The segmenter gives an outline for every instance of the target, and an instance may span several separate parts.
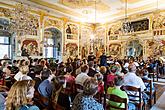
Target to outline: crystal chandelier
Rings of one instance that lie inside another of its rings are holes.
[[[132,26],[130,21],[128,21],[127,16],[128,18],[127,13],[127,0],[125,0],[125,17],[122,27],[122,31],[124,34],[128,34],[134,32],[134,30],[133,26]]]
[[[36,35],[37,33],[37,29],[39,25],[38,23],[38,19],[33,16],[33,15],[29,13],[29,7],[27,6],[25,6],[21,3],[17,4],[16,4],[15,8],[12,10],[11,11],[10,20],[10,24],[8,28],[8,30],[12,33],[16,33],[18,35]]]

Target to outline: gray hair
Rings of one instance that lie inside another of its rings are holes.
[[[95,95],[97,93],[98,89],[98,84],[96,79],[94,78],[88,78],[88,80],[87,78],[83,84],[83,93],[86,95]]]

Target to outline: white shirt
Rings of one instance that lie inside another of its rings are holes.
[[[146,88],[144,83],[141,78],[136,75],[135,73],[131,72],[130,72],[124,76],[124,85],[132,86],[135,87],[139,88],[140,86],[142,92],[143,90],[144,92],[145,87]]]
[[[129,62],[125,63],[123,67],[128,71],[128,69],[129,63],[127,63]]]
[[[75,82],[76,84],[80,84],[82,87],[84,82],[87,78],[89,78],[88,74],[87,76],[87,73],[80,72],[82,73],[78,74],[76,78],[75,77]]]
[[[23,76],[23,74],[19,71],[14,77],[15,80],[19,81],[19,78],[20,80]]]
[[[130,72],[124,76],[124,85],[127,86],[132,86],[137,88],[141,88],[141,91],[144,91],[145,87],[146,88],[144,83],[141,78],[136,75],[135,73],[131,72]],[[139,93],[131,91],[126,91],[128,94],[137,95],[138,97]],[[133,97],[129,96],[129,99],[138,100],[140,99],[137,97]]]

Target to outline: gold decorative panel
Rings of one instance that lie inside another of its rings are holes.
[[[117,43],[113,43],[115,44],[110,44],[109,47],[109,55],[113,56],[114,57],[120,56],[121,54],[121,45]]]
[[[66,38],[72,40],[78,40],[79,29],[78,25],[71,23],[67,23],[65,27]]]
[[[81,30],[81,36],[79,40],[80,40],[79,47],[80,51],[79,51],[81,55],[81,58],[83,58],[87,56],[89,52],[90,44],[90,36],[93,32],[92,28],[85,26],[83,26]]]
[[[153,57],[164,56],[165,54],[165,40],[156,40],[158,41],[154,40],[148,40],[147,43],[146,47],[148,48],[146,48],[147,50],[146,49],[147,56]]]
[[[72,57],[76,57],[77,54],[78,56],[78,45],[75,43],[67,43],[66,46],[67,55]]]
[[[49,19],[49,18],[45,20],[44,25],[45,28],[50,27],[57,27],[58,29],[62,29],[63,25],[62,21],[58,20],[52,19]]]

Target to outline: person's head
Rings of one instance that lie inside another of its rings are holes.
[[[73,71],[73,66],[70,64],[66,66],[65,71],[67,73],[72,73]]]
[[[88,73],[89,69],[88,65],[85,64],[81,66],[81,72],[86,73]]]
[[[14,64],[17,64],[17,61],[15,60],[14,59],[12,63]]]
[[[97,79],[98,83],[99,82],[103,81],[103,75],[100,73],[98,73],[94,75],[95,79]]]
[[[149,75],[148,70],[144,69],[143,72],[143,76],[144,76],[148,77],[148,73]]]
[[[46,61],[43,59],[42,59],[39,64],[43,66],[44,68],[46,64]]]
[[[122,76],[117,75],[114,80],[115,87],[116,86],[121,86],[124,82]]]
[[[13,110],[17,109],[23,105],[28,104],[28,101],[32,99],[34,95],[34,86],[35,82],[32,80],[25,80],[21,81],[18,81],[14,83],[9,91],[8,96],[6,103],[6,109],[9,110]]]
[[[83,84],[83,92],[85,95],[92,96],[96,94],[98,90],[98,84],[96,79],[94,78],[89,78],[85,80]]]
[[[12,67],[11,66],[7,66],[6,71],[5,69],[6,74],[10,74],[12,69]]]
[[[94,61],[89,61],[88,64],[89,68],[95,67],[94,66]]]
[[[110,68],[111,73],[116,73],[118,68],[117,67],[116,65],[112,65]]]
[[[48,69],[44,68],[41,73],[41,79],[44,80],[48,78],[52,73],[50,69]]]
[[[132,64],[129,64],[128,68],[129,72],[136,72],[136,65],[134,63],[130,63]]]
[[[23,74],[27,74],[29,71],[29,67],[27,66],[21,66],[20,68],[20,72]]]
[[[36,65],[34,68],[34,72],[36,75],[40,75],[42,70],[43,70],[43,66],[39,65]]]
[[[100,69],[100,73],[105,74],[107,72],[107,68],[105,66],[101,66]]]
[[[19,66],[25,66],[25,59],[22,59],[20,62]]]

